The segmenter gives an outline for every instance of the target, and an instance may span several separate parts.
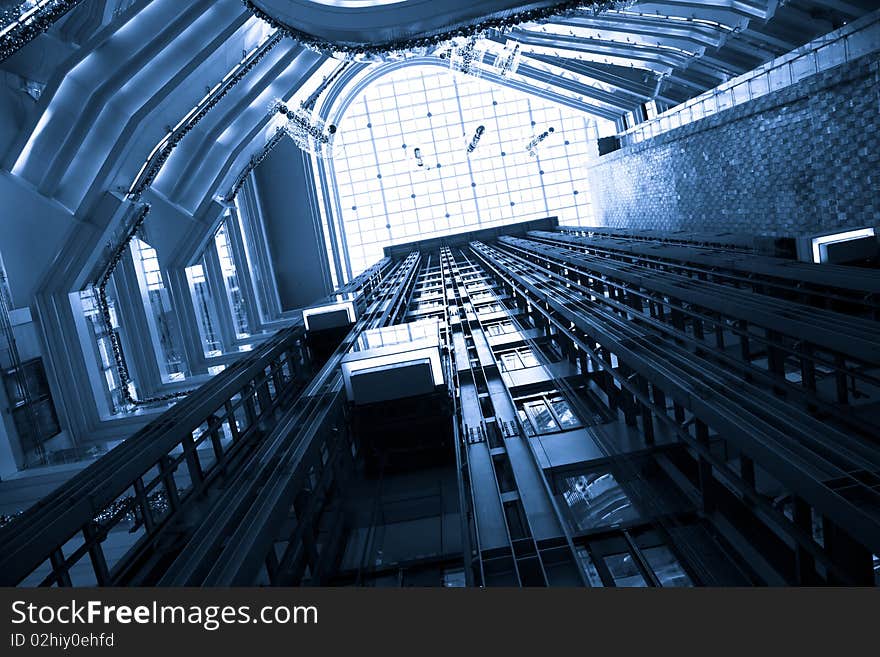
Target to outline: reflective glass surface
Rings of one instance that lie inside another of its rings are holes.
[[[239,285],[237,269],[225,220],[224,219],[215,235],[215,241],[228,298],[229,304],[233,314],[234,327],[236,332],[236,338],[245,339],[251,336],[245,301]]]
[[[130,246],[135,266],[141,272],[145,307],[148,314],[148,323],[152,336],[154,347],[157,351],[158,364],[163,382],[183,381],[189,373],[182,345],[182,336],[170,294],[164,282],[156,250],[147,243],[135,237]]]
[[[648,587],[630,552],[611,555],[605,557],[605,562],[617,587]]]
[[[693,587],[692,582],[668,547],[663,545],[644,549],[641,551],[663,587]]]
[[[201,262],[186,268],[186,272],[194,307],[198,320],[198,326],[205,357],[212,357],[222,355],[223,347],[219,334],[219,321],[217,317],[217,308],[205,275],[204,257]]]
[[[584,531],[598,527],[614,525],[638,519],[639,515],[628,497],[612,474],[599,472],[565,478],[566,488],[562,493],[573,527],[577,531]]]
[[[577,428],[580,424],[567,401],[566,401],[560,397],[551,400],[551,404],[559,420],[560,424],[563,429],[568,429]]]
[[[375,329],[362,331],[351,351],[364,351],[377,348],[429,339],[436,342],[439,338],[439,322],[434,319],[427,319]]]
[[[534,402],[529,402],[524,405],[527,414],[535,430],[539,433],[544,433],[558,430],[558,425],[544,401],[538,401]]]

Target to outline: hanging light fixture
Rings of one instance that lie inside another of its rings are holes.
[[[520,43],[508,39],[502,50],[495,57],[492,67],[496,74],[503,77],[516,72],[520,62],[521,54]]]
[[[478,144],[480,139],[485,131],[485,126],[479,125],[476,129],[470,141],[467,146],[466,151],[468,155],[474,152]]]
[[[536,157],[538,153],[538,147],[545,139],[555,132],[555,128],[551,126],[541,133],[533,136],[526,146],[526,150],[531,157]]]
[[[450,70],[455,71],[476,77],[482,77],[482,69],[477,65],[481,63],[484,56],[484,50],[478,47],[478,39],[476,35],[465,38],[452,39],[452,47],[448,56],[449,58]]]
[[[337,141],[337,126],[327,123],[315,109],[317,102],[321,95],[352,62],[343,60],[337,67],[297,109],[292,109],[280,100],[275,100],[270,108],[270,112],[282,114],[286,120],[281,129],[292,139],[298,148],[319,158],[331,159],[341,154],[343,145]]]
[[[314,110],[304,105],[292,111],[282,104],[277,111],[285,115],[287,120],[281,129],[293,140],[297,147],[306,152],[321,158],[331,159],[340,153],[335,138],[337,130],[335,125],[326,125],[324,120],[317,115]]]

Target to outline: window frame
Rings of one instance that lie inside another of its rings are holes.
[[[516,398],[514,402],[520,422],[527,436],[533,437],[582,429],[586,425],[578,416],[574,407],[560,391],[554,389]],[[557,428],[552,430],[537,431],[530,414],[526,409],[528,405],[542,403],[549,412]],[[558,401],[566,404],[576,424],[565,426],[559,413],[553,406]]]

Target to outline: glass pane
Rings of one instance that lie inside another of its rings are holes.
[[[578,427],[580,424],[567,401],[560,397],[558,397],[551,400],[552,407],[556,414],[563,429],[569,429]]]
[[[545,433],[557,431],[559,427],[547,406],[543,401],[525,403],[524,407],[537,433]]]
[[[630,553],[622,553],[605,557],[605,562],[617,587],[647,587],[647,583],[638,568],[635,561]]]
[[[506,321],[504,322],[498,322],[489,324],[484,328],[489,336],[496,336],[508,333],[513,331],[513,327],[512,322]]]
[[[767,74],[762,74],[750,80],[749,84],[752,98],[755,98],[766,94],[769,90],[769,79]]]
[[[522,368],[522,366],[519,358],[515,352],[500,353],[500,358],[502,366],[502,370],[508,372],[517,370]]]
[[[664,545],[641,550],[654,573],[663,587],[693,587],[692,582],[668,547]]]
[[[217,317],[217,309],[205,276],[204,258],[202,263],[186,268],[186,272],[193,304],[198,320],[198,326],[205,357],[218,356],[222,354],[222,343],[219,336],[219,321]]]
[[[518,408],[518,414],[524,428],[527,436],[534,436],[535,432],[533,427],[524,410]]]
[[[519,353],[524,368],[534,367],[539,365],[537,358],[535,356],[531,350],[521,350]]]
[[[748,83],[741,83],[733,88],[733,94],[734,104],[741,104],[747,102],[750,98],[750,94],[749,90]]]
[[[444,587],[466,587],[466,578],[464,570],[460,568],[455,569],[448,569],[444,571],[443,578],[443,583]]]
[[[489,227],[556,214],[562,223],[590,225],[592,215],[586,170],[581,165],[594,149],[593,121],[586,115],[506,86],[439,68],[414,66],[393,71],[365,87],[347,107],[336,142],[344,145],[346,157],[324,161],[329,179],[337,181],[332,193],[337,195],[353,276],[381,257],[383,246],[459,232],[478,226]]]
[[[247,316],[245,300],[238,282],[237,269],[229,237],[227,223],[224,218],[215,236],[215,242],[227,293],[229,306],[232,312],[237,339],[244,339],[250,337],[251,333]]]
[[[182,336],[169,289],[165,286],[156,250],[147,243],[136,238],[131,241],[131,249],[135,265],[140,268],[145,286],[143,290],[145,297],[144,301],[162,379],[165,382],[184,380],[189,372],[182,346]]]
[[[562,497],[569,512],[569,518],[575,531],[584,531],[598,527],[615,525],[638,519],[640,515],[611,473],[590,473],[566,478]]]

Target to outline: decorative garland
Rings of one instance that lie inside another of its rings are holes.
[[[135,406],[140,406],[166,402],[187,396],[192,391],[181,391],[158,396],[141,399],[136,399],[131,393],[129,386],[131,379],[129,371],[118,332],[113,328],[109,306],[106,293],[106,288],[114,272],[126,249],[139,231],[151,209],[150,204],[144,204],[140,209],[134,221],[121,242],[114,251],[110,260],[96,287],[98,309],[110,342],[123,396],[126,402]]]
[[[489,18],[479,23],[472,24],[426,36],[413,37],[378,43],[338,43],[319,38],[291,26],[270,15],[254,4],[253,0],[242,0],[247,9],[256,16],[308,48],[323,53],[342,53],[350,58],[380,58],[392,53],[400,53],[407,50],[431,48],[456,38],[481,36],[486,32],[493,29],[503,32],[523,23],[545,20],[557,16],[572,15],[586,11],[597,12],[622,4],[619,0],[564,0],[545,7],[516,12],[504,17]]]
[[[108,529],[114,525],[117,517],[124,511],[123,517],[132,525],[130,531],[135,531],[143,523],[142,510],[136,503],[136,498],[132,495],[128,495],[115,501],[93,518],[94,522],[104,529]],[[167,494],[160,489],[145,496],[149,510],[159,516],[167,512],[170,506]],[[176,494],[180,495],[183,492],[178,489]]]
[[[497,74],[502,77],[506,77],[508,73],[515,72],[519,62],[520,52],[520,45],[518,41],[510,51],[505,45],[505,55],[499,55],[495,61],[495,66],[497,70]]]
[[[154,180],[178,143],[192,130],[211,109],[219,103],[246,74],[259,64],[262,60],[281,40],[285,35],[280,31],[276,31],[251,57],[238,71],[225,82],[223,88],[202,106],[190,119],[185,125],[171,135],[165,145],[153,155],[149,164],[138,180],[134,181],[128,193],[130,200],[137,201],[146,189]]]
[[[476,45],[479,37],[475,34],[468,37],[464,44],[453,48],[449,55],[450,65],[451,68],[461,73],[479,77],[482,70],[474,66],[478,58],[482,59],[483,53],[477,51]],[[441,53],[439,57],[444,58],[446,53]]]
[[[0,42],[0,61],[5,60],[35,38],[49,29],[52,25],[69,11],[79,4],[83,0],[55,0],[48,3],[28,20],[6,34]],[[20,3],[17,7],[7,9],[3,14],[0,26],[6,27],[20,21],[24,3]]]
[[[328,144],[331,137],[323,132],[323,124],[317,124],[311,123],[309,119],[301,113],[290,110],[286,105],[278,102],[276,112],[286,117],[289,124],[293,124],[293,127],[285,126],[284,130],[291,131],[295,128],[314,140],[320,144]],[[335,126],[332,131],[335,132]]]
[[[134,495],[128,495],[114,501],[97,515],[93,519],[94,523],[102,529],[109,529],[117,523],[117,518],[121,515],[130,525],[130,532],[136,531],[143,522],[142,511]],[[149,510],[159,516],[164,515],[170,507],[167,494],[160,489],[147,495],[146,499]],[[23,515],[24,511],[17,511],[11,514],[0,514],[0,529],[14,522]],[[182,491],[178,489],[176,494],[181,495]]]
[[[394,40],[376,44],[368,43],[336,43],[316,37],[284,23],[276,19],[255,5],[252,0],[243,0],[243,3],[250,12],[308,48],[326,53],[341,52],[349,56],[377,57],[414,48],[429,48],[458,37],[468,37],[493,29],[504,31],[522,23],[544,20],[554,16],[574,14],[584,10],[597,11],[619,4],[609,0],[596,0],[592,2],[581,0],[566,0],[541,8],[515,12],[505,17],[489,18],[479,23],[437,33],[433,35]],[[30,41],[46,31],[59,19],[83,0],[55,0],[50,2],[38,13],[5,36],[0,43],[0,61],[5,60]],[[18,21],[22,12],[20,6],[6,10],[1,25],[6,26]]]
[[[109,263],[96,287],[98,308],[110,342],[123,396],[126,402],[135,406],[140,406],[166,402],[187,396],[192,391],[182,391],[137,400],[131,393],[129,386],[131,378],[119,335],[113,328],[106,293],[106,288],[115,269],[133,239],[143,224],[150,210],[150,204],[144,204],[126,235],[114,251]],[[276,31],[245,63],[239,64],[240,68],[225,82],[221,90],[210,98],[181,128],[172,134],[165,145],[156,152],[140,177],[132,183],[128,194],[129,200],[137,201],[154,180],[174,149],[180,142],[232,89],[249,72],[278,44],[285,35],[280,31]]]
[[[279,126],[273,135],[267,142],[259,153],[251,156],[248,162],[236,178],[230,190],[223,198],[224,202],[230,204],[234,202],[235,198],[249,175],[271,152],[275,147],[287,134],[286,130],[283,126]]]
[[[279,126],[260,152],[252,156],[234,181],[229,192],[221,199],[228,204],[232,204],[241,188],[250,174],[272,151],[285,135],[291,136],[288,128],[284,126]],[[322,82],[309,98],[301,103],[301,107],[305,109],[313,109],[320,96],[346,69],[351,62],[343,62],[326,78]],[[270,115],[278,113],[285,117],[290,121],[302,120],[300,116],[279,99],[270,104],[269,111]],[[329,137],[323,133],[322,129],[314,126],[302,126],[319,143],[325,144],[329,141]],[[327,129],[331,135],[336,132],[336,126],[330,125]]]
[[[18,511],[11,514],[0,514],[0,528],[2,528],[9,524],[13,522],[22,515],[23,511]]]

